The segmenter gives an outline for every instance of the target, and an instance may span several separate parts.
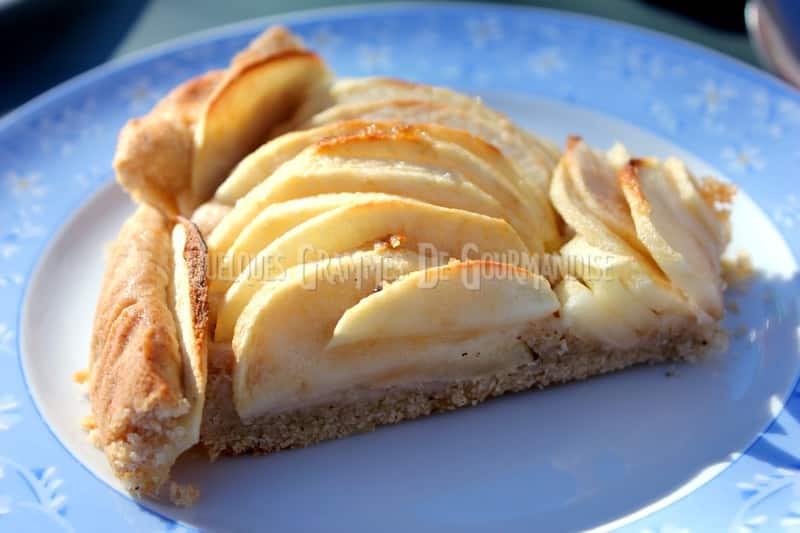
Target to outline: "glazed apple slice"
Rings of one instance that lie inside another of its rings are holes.
[[[346,311],[336,324],[328,349],[377,340],[413,337],[447,337],[473,335],[490,330],[496,330],[531,322],[552,314],[559,308],[559,302],[546,279],[519,267],[488,261],[468,261],[452,263],[411,273],[399,280],[384,286],[381,291],[367,297]]]
[[[674,284],[686,294],[690,302],[695,305],[700,313],[706,313],[715,320],[721,318],[723,311],[721,278],[715,260],[716,248],[709,250],[708,240],[698,240],[696,235],[703,232],[700,222],[686,209],[680,207],[678,194],[657,161],[635,159],[620,172],[619,182],[629,204],[638,237],[656,262]]]
[[[221,203],[232,204],[254,187],[269,177],[282,164],[298,155],[305,148],[313,144],[342,137],[389,135],[423,135],[434,140],[458,145],[483,161],[502,175],[509,184],[516,188],[524,187],[522,180],[515,169],[498,149],[481,138],[471,134],[463,129],[455,129],[436,124],[422,124],[410,119],[413,125],[398,121],[350,120],[345,122],[328,123],[312,129],[288,133],[279,137],[260,147],[240,162],[231,174],[221,185],[215,195],[215,199]],[[398,116],[399,119],[415,118]]]
[[[541,220],[537,203],[528,201],[523,192],[519,178],[503,158],[494,158],[492,166],[485,158],[477,157],[474,152],[479,150],[478,145],[482,151],[486,148],[473,137],[453,131],[446,132],[446,141],[439,140],[429,132],[408,128],[384,134],[371,132],[347,137],[337,137],[318,143],[315,148],[316,153],[322,156],[333,158],[394,161],[400,164],[411,164],[459,175],[498,201],[506,212],[505,216],[525,240],[531,250],[538,252],[543,251],[542,239],[538,230]],[[430,131],[444,132],[430,127]],[[464,149],[465,144],[472,150]]]
[[[329,74],[323,62],[315,55],[303,49],[299,41],[284,28],[273,27],[252,42],[246,50],[237,55],[226,70],[212,71],[180,85],[143,117],[129,121],[121,132],[114,160],[117,179],[135,199],[154,206],[168,215],[182,214],[187,216],[201,203],[208,200],[230,170],[241,158],[267,139],[269,132],[276,124],[289,116],[304,102],[329,83]]]
[[[556,249],[560,243],[560,237],[554,213],[549,203],[548,192],[552,171],[559,157],[558,150],[554,147],[543,148],[542,143],[532,142],[524,132],[507,120],[495,120],[479,112],[475,112],[469,107],[448,105],[444,103],[426,100],[393,99],[340,104],[318,113],[307,122],[303,127],[316,127],[356,119],[370,121],[398,120],[414,124],[436,124],[452,129],[460,129],[482,139],[498,149],[502,155],[511,161],[520,177],[527,201],[534,203],[540,214],[538,226],[549,250]]]
[[[313,366],[313,358],[324,350],[336,322],[345,310],[370,293],[384,281],[391,280],[419,267],[416,254],[408,251],[393,251],[388,254],[361,252],[340,257],[335,260],[301,265],[286,271],[284,276],[263,285],[248,303],[237,326],[232,343],[237,362],[234,372],[234,400],[238,413],[244,418],[258,414],[269,408],[280,408],[281,401],[309,391],[309,387],[325,381],[325,366]]]
[[[650,262],[641,262],[634,256],[618,255],[591,245],[579,234],[562,247],[560,255],[565,267],[565,272],[575,276],[592,288],[607,281],[620,281],[630,292],[631,297],[640,299],[646,307],[659,314],[685,314],[689,311],[686,299],[681,292],[674,287],[659,269],[652,268]]]
[[[348,161],[370,161],[392,163],[401,169],[411,166],[422,167],[437,175],[437,183],[422,189],[427,190],[446,183],[463,182],[470,183],[502,205],[502,212],[520,233],[531,249],[543,251],[541,228],[547,226],[549,209],[542,209],[540,201],[526,197],[521,179],[509,162],[494,148],[466,132],[435,126],[404,126],[394,123],[357,123],[324,128],[320,131],[311,131],[307,138],[298,139],[298,134],[288,134],[289,141],[279,139],[248,157],[242,179],[235,172],[227,182],[235,185],[240,180],[256,174],[253,169],[263,165],[265,173],[275,166],[274,155],[279,152],[278,161],[300,147],[301,141],[317,140],[284,168],[258,187],[261,191],[268,191],[272,202],[309,194],[302,191],[303,187],[325,187],[324,191],[316,189],[315,193],[375,190],[375,181],[381,181],[383,186],[375,192],[404,194],[398,183],[385,183],[390,174],[369,177],[368,182],[357,185],[342,183],[339,189],[335,180],[313,181],[308,179],[316,169],[328,168],[336,170],[328,176],[343,178],[342,167]],[[430,193],[421,198],[419,190],[412,196],[448,206],[470,209],[463,201],[459,206],[459,195],[469,199],[469,191],[460,192],[451,190],[435,200]],[[499,217],[500,211],[487,212],[485,206],[477,211]],[[217,250],[216,240],[211,248]],[[290,175],[294,180],[288,181]]]
[[[293,50],[266,57],[262,61],[252,63],[232,77],[212,95],[195,130],[192,166],[192,192],[195,205],[212,196],[217,187],[235,164],[264,141],[271,127],[283,119],[299,104],[315,84],[324,83],[328,75],[323,62],[313,53]]]
[[[233,346],[237,362],[234,372],[234,400],[238,413],[243,419],[325,401],[335,395],[361,389],[378,391],[382,388],[471,378],[513,368],[530,362],[530,352],[518,337],[524,325],[485,329],[478,324],[478,330],[456,336],[443,334],[421,337],[409,330],[401,337],[326,348],[332,338],[335,326],[347,310],[391,287],[392,282],[416,266],[415,259],[380,256],[370,253],[342,257],[337,263],[325,262],[307,264],[290,270],[284,279],[264,288],[250,301],[237,325]],[[515,303],[514,294],[492,282],[484,288],[484,297],[507,309],[493,294],[496,290],[511,297]],[[454,307],[447,311],[457,324],[466,310]],[[539,311],[550,310],[555,297],[537,297],[537,301],[548,300]],[[341,276],[341,271],[362,273],[359,277]],[[460,290],[454,285],[448,294],[457,297]],[[485,320],[492,320],[492,315],[483,313]],[[552,295],[550,289],[542,285],[542,290]],[[520,318],[524,313],[508,312]],[[527,315],[540,318],[540,312]],[[510,282],[517,290],[520,283]]]
[[[301,224],[274,241],[254,258],[227,291],[218,315],[215,339],[220,342],[230,339],[236,322],[243,308],[263,283],[266,266],[278,265],[282,269],[352,251],[387,239],[403,248],[432,254],[436,257],[473,258],[489,253],[496,258],[520,257],[527,253],[527,249],[515,231],[506,221],[456,209],[450,209],[400,197],[391,197],[384,199],[352,204],[319,215]]]
[[[383,193],[406,197],[444,206],[472,211],[498,217],[504,214],[502,206],[494,199],[460,176],[453,173],[437,173],[415,165],[390,163],[378,161],[348,161],[317,156],[312,150],[287,163],[269,180],[262,183],[240,200],[209,236],[209,247],[213,256],[218,257],[226,253],[245,229],[265,209],[274,204],[316,195],[340,193]]]

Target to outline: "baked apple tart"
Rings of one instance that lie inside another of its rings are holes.
[[[697,359],[724,342],[721,257],[729,239],[729,209],[735,189],[711,178],[697,179],[680,160],[633,157],[619,144],[602,153],[575,136],[567,138],[564,150],[525,131],[477,99],[447,89],[383,78],[338,79],[287,30],[273,27],[233,59],[227,70],[205,74],[176,88],[146,116],[130,121],[121,132],[115,163],[118,181],[141,205],[124,226],[110,254],[96,314],[89,369],[89,388],[94,419],[92,434],[116,473],[136,496],[157,495],[179,454],[194,446],[204,446],[212,459],[220,454],[266,453],[310,444],[433,413],[471,405],[502,394],[587,378],[638,364]]]

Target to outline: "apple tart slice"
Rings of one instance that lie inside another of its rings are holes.
[[[124,226],[110,256],[96,315],[90,367],[90,394],[96,425],[93,433],[117,474],[136,495],[155,495],[180,453],[198,443],[211,455],[273,452],[477,403],[505,393],[581,379],[643,363],[696,359],[721,344],[722,290],[720,257],[729,240],[728,210],[735,190],[711,179],[698,180],[677,159],[632,158],[620,144],[604,155],[571,136],[562,155],[555,146],[526,132],[478,100],[447,89],[383,78],[333,81],[322,61],[280,27],[260,36],[223,71],[209,73],[176,89],[144,117],[130,122],[122,132],[115,161],[118,180],[142,205]]]

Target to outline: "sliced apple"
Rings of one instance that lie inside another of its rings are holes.
[[[287,133],[264,145],[241,161],[234,171],[217,190],[214,198],[221,203],[232,204],[273,173],[280,165],[294,157],[311,144],[340,137],[348,137],[363,135],[424,135],[437,141],[456,144],[482,160],[499,173],[515,188],[522,188],[526,185],[516,170],[497,148],[482,139],[463,130],[446,127],[436,124],[418,124],[410,125],[399,121],[350,120],[320,126],[309,130]]]
[[[666,175],[675,187],[683,205],[692,214],[699,224],[691,226],[696,230],[696,236],[699,240],[708,243],[709,249],[714,251],[712,258],[718,260],[728,243],[730,229],[725,216],[721,216],[715,207],[708,202],[701,192],[700,185],[681,160],[674,158],[667,158],[663,164],[663,169]]]
[[[629,208],[618,183],[613,167],[603,154],[596,152],[578,137],[570,137],[567,141],[567,146],[563,160],[567,174],[578,197],[586,210],[622,239],[635,248],[639,247]]]
[[[398,237],[403,248],[418,250],[424,255],[470,259],[488,254],[497,259],[519,256],[527,253],[527,249],[515,231],[506,221],[456,209],[445,208],[400,197],[352,204],[319,215],[301,224],[274,241],[254,258],[228,290],[218,315],[215,339],[220,342],[230,339],[237,319],[243,308],[263,283],[265,265],[281,264],[282,269],[355,250],[394,236]]]
[[[299,127],[311,128],[343,121],[355,120],[394,121],[401,120],[410,124],[435,124],[464,130],[482,138],[498,147],[510,158],[516,161],[527,160],[533,162],[535,167],[553,168],[560,157],[560,152],[552,143],[532,137],[501,115],[492,111],[484,112],[481,104],[471,99],[461,105],[411,96],[402,95],[397,98],[374,100],[355,101],[336,104],[312,116]],[[546,185],[548,179],[535,174],[538,186]],[[520,165],[521,170],[526,170],[528,165]]]
[[[540,213],[538,228],[549,250],[556,249],[561,243],[555,216],[548,199],[549,185],[552,171],[559,157],[557,149],[542,141],[532,140],[521,130],[507,120],[494,120],[481,113],[475,113],[468,108],[449,106],[443,103],[424,100],[412,100],[396,99],[350,103],[336,105],[314,116],[303,126],[314,127],[356,119],[370,121],[400,120],[407,123],[445,126],[450,129],[461,129],[497,147],[503,155],[511,161],[522,181],[522,186],[528,201],[535,202]]]
[[[483,104],[479,98],[457,92],[447,88],[409,82],[402,80],[384,77],[367,77],[363,78],[339,80],[331,86],[332,99],[338,103],[342,104],[358,102],[399,99],[418,99],[444,103],[450,106],[471,110],[484,116],[489,120],[502,122],[510,126],[552,159],[550,163],[555,164],[560,154],[556,146],[517,128],[505,115]]]
[[[386,254],[371,252],[358,252],[331,260],[301,265],[290,269],[279,279],[264,285],[246,306],[232,342],[237,361],[234,373],[234,400],[239,414],[244,418],[258,414],[279,398],[305,388],[321,379],[311,359],[322,352],[339,317],[350,307],[379,287],[384,280],[393,280],[419,266],[416,254],[409,252],[393,252]]]
[[[372,159],[394,161],[403,164],[414,164],[462,176],[477,187],[497,200],[507,212],[505,216],[523,237],[531,250],[537,252],[543,251],[542,240],[538,230],[541,219],[537,203],[526,201],[519,177],[508,164],[492,166],[486,161],[463,147],[464,145],[477,150],[478,141],[468,134],[460,134],[456,131],[433,128],[428,128],[446,138],[448,142],[439,141],[428,132],[422,133],[417,129],[407,128],[386,134],[369,132],[361,135],[333,138],[319,143],[315,149],[318,154],[332,158],[355,159]],[[500,158],[501,163],[508,163]]]
[[[317,195],[271,204],[246,226],[222,258],[219,270],[212,275],[211,291],[216,292],[224,292],[248,264],[259,252],[284,234],[298,225],[320,214],[349,204],[382,199],[389,196],[376,193],[338,193]]]
[[[376,161],[345,161],[340,159],[317,156],[312,150],[283,165],[275,175],[249,192],[220,223],[211,234],[208,241],[212,256],[219,257],[226,253],[245,228],[270,204],[316,195],[347,192],[382,193],[403,196],[439,205],[472,211],[493,216],[500,216],[505,214],[501,205],[494,199],[455,173],[435,173],[427,169],[409,164],[398,164]]]
[[[706,313],[715,319],[721,318],[723,310],[721,277],[711,258],[715,252],[705,249],[695,236],[696,230],[691,229],[698,224],[687,210],[676,207],[676,193],[658,163],[648,160],[634,160],[620,172],[619,179],[621,187],[630,206],[638,237],[658,265],[666,274],[675,286],[681,289],[698,310],[701,317]]]
[[[611,149],[606,152],[606,159],[613,169],[615,175],[617,175],[622,168],[629,163],[632,158],[626,147],[621,142],[615,142]]]
[[[235,195],[244,190],[252,190],[252,186],[270,176],[280,164],[295,156],[308,144],[316,143],[315,153],[331,158],[396,161],[405,165],[427,166],[440,173],[444,171],[462,176],[502,204],[505,214],[533,250],[542,251],[544,238],[553,241],[555,228],[552,212],[535,193],[531,195],[526,191],[524,182],[511,164],[497,149],[465,131],[434,125],[409,126],[394,122],[368,122],[354,121],[325,126],[304,132],[287,134],[265,145],[243,161],[219,190],[216,197],[228,202],[235,199]],[[327,192],[333,192],[334,183],[329,182]],[[478,211],[496,216],[500,213]],[[308,173],[299,175],[307,179]]]
[[[199,206],[194,212],[191,217],[192,222],[196,225],[204,237],[208,237],[213,230],[226,215],[231,211],[232,207],[215,201],[209,201]]]
[[[638,252],[636,248],[606,225],[602,216],[591,209],[584,197],[579,191],[575,184],[566,161],[567,154],[555,169],[550,190],[551,201],[558,212],[569,226],[578,234],[582,236],[591,244],[601,249],[610,251],[616,254],[626,256],[636,256]]]
[[[611,283],[595,288],[591,288],[569,274],[556,285],[555,290],[561,305],[560,315],[566,330],[581,338],[607,343],[623,348],[632,346],[639,340],[636,328],[646,326],[657,318],[652,311],[638,304],[635,299],[616,283]],[[620,298],[634,303],[627,307],[619,305]],[[631,313],[638,314],[631,320]],[[624,314],[620,315],[621,310]]]
[[[628,290],[627,298],[622,298],[619,303],[623,305],[629,300],[634,298],[640,301],[649,309],[660,314],[690,314],[688,304],[682,293],[675,288],[659,269],[653,268],[649,261],[642,262],[635,256],[624,256],[592,246],[579,234],[563,246],[560,252],[567,273],[577,278],[593,289],[607,282],[618,282]]]
[[[237,361],[234,374],[234,401],[239,415],[244,419],[322,401],[331,395],[362,387],[375,389],[445,380],[464,379],[515,367],[530,360],[530,353],[518,336],[523,326],[519,325],[453,337],[442,334],[422,338],[409,331],[400,338],[327,348],[336,324],[346,311],[381,287],[386,290],[393,285],[378,281],[397,279],[407,267],[395,264],[393,259],[379,258],[371,265],[365,262],[363,254],[341,258],[341,263],[332,265],[328,262],[314,263],[291,269],[284,280],[263,289],[250,301],[237,326],[233,346]],[[364,272],[357,280],[338,276],[341,269]],[[456,308],[448,310],[455,318],[463,313]]]
[[[181,217],[172,232],[173,263],[173,278],[170,287],[170,303],[173,309],[182,362],[183,378],[183,393],[191,406],[182,425],[186,432],[173,442],[175,447],[173,460],[180,453],[198,442],[203,410],[207,377],[208,329],[207,255],[206,246],[199,231],[195,225]]]
[[[192,166],[192,202],[196,205],[211,197],[217,187],[236,163],[265,140],[271,128],[288,117],[319,84],[327,83],[328,72],[324,64],[314,53],[298,50],[287,50],[282,52],[267,54],[257,60],[246,61],[240,68],[234,68],[210,98],[195,130]]]
[[[453,263],[412,273],[367,297],[346,311],[335,327],[328,349],[376,340],[410,337],[460,336],[505,328],[531,322],[552,314],[559,308],[559,302],[546,279],[523,269],[506,264],[483,261],[466,261]]]

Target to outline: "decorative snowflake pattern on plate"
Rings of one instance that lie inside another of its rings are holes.
[[[21,417],[18,413],[19,408],[19,404],[11,395],[7,395],[3,396],[0,396],[0,432],[6,431],[21,421]]]
[[[528,61],[528,65],[532,73],[538,77],[543,78],[548,78],[555,74],[564,73],[567,69],[567,64],[563,57],[559,48],[555,47],[548,47],[540,50],[531,55]]]
[[[13,344],[15,336],[15,332],[4,323],[0,322],[0,353],[10,354],[14,353]]]
[[[781,226],[788,230],[794,230],[798,227],[800,227],[800,198],[794,194],[788,194],[783,202],[773,210],[772,215],[773,219]]]
[[[716,115],[726,110],[730,100],[736,96],[736,91],[730,86],[717,83],[714,80],[706,79],[697,91],[687,97],[687,103],[691,109],[697,110],[706,115]]]
[[[751,481],[737,483],[736,488],[740,490],[744,499],[744,504],[734,516],[731,523],[730,530],[739,533],[752,533],[763,528],[773,530],[777,528],[796,530],[800,525],[800,470],[785,468],[776,468],[770,475],[760,474],[755,474]],[[789,497],[789,503],[785,505],[785,511],[781,517],[777,518],[764,511],[762,507],[782,497]]]
[[[485,47],[491,42],[502,40],[504,33],[499,21],[493,17],[489,17],[484,19],[472,18],[466,20],[465,25],[471,43],[474,48],[481,49]]]
[[[36,172],[26,174],[22,174],[15,171],[6,172],[4,180],[7,190],[13,197],[19,199],[43,197],[48,192],[48,188],[43,182],[41,174]]]
[[[723,148],[721,155],[726,164],[727,168],[734,173],[745,173],[754,171],[758,172],[765,168],[765,162],[762,157],[760,148],[752,145],[742,145],[735,147],[727,147]]]
[[[374,71],[381,71],[390,68],[392,64],[391,59],[391,51],[388,47],[382,46],[376,46],[363,44],[358,47],[357,53],[359,65],[362,69],[369,72]]]
[[[130,112],[136,114],[140,114],[149,110],[156,101],[158,97],[157,93],[153,90],[149,79],[144,77],[132,82],[129,86],[123,87],[120,93],[121,97],[127,102]]]
[[[63,480],[59,478],[55,467],[49,467],[42,469],[29,469],[7,458],[0,457],[0,482],[4,478],[14,475],[20,478],[29,489],[29,495],[18,495],[0,494],[0,515],[9,515],[18,510],[34,511],[41,516],[42,523],[36,525],[36,530],[42,531],[46,530],[51,531],[54,526],[63,531],[71,532],[75,530],[65,518],[67,498],[61,491]]]

